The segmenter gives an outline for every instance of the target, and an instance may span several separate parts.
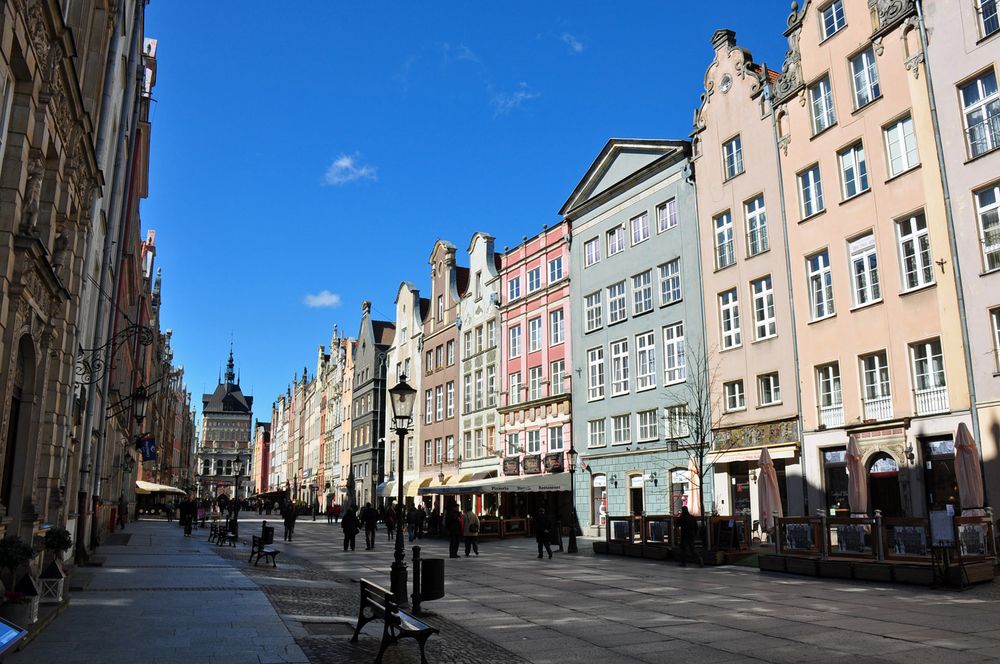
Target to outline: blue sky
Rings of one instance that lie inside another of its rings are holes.
[[[429,287],[428,257],[436,237],[448,238],[463,250],[477,229],[494,234],[499,249],[556,221],[559,208],[609,137],[687,138],[712,51],[709,40],[715,28],[729,27],[756,58],[780,70],[788,1],[720,1],[708,5],[670,0],[655,2],[299,2],[154,0],[147,8],[146,34],[159,40],[150,175],[150,194],[142,209],[144,227],[157,229],[157,262],[163,271],[162,325],[173,329],[174,350],[199,408],[201,392],[212,390],[233,338],[244,389],[256,396],[255,416],[267,421],[271,402],[306,365],[313,372],[318,344],[328,343],[334,323],[357,335],[361,300],[371,299],[376,316],[392,320],[398,282],[407,279],[426,291]]]

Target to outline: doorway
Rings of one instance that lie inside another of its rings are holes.
[[[25,452],[28,447],[28,431],[32,424],[32,409],[35,374],[34,359],[35,355],[31,338],[25,334],[20,340],[14,371],[13,389],[9,405],[11,414],[9,419],[6,443],[3,457],[2,480],[0,484],[0,500],[7,510],[7,515],[16,522],[20,517],[23,491],[23,479],[25,472]]]
[[[885,453],[881,453],[874,456],[869,465],[869,509],[871,513],[879,509],[884,517],[893,517],[902,516],[899,481],[898,476],[899,472],[897,463],[892,457]]]
[[[633,475],[629,477],[629,500],[630,514],[635,515],[640,515],[645,511],[644,504],[644,479],[642,475]]]

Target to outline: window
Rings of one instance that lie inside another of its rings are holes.
[[[559,395],[565,392],[564,384],[565,376],[565,360],[555,360],[550,365],[550,373],[549,378],[551,395]]]
[[[650,410],[637,412],[638,441],[649,441],[658,439],[657,410]]]
[[[560,280],[563,276],[563,260],[561,256],[553,259],[548,262],[548,275],[550,284]]]
[[[553,452],[562,451],[564,447],[563,436],[563,430],[562,426],[548,427],[548,451]]]
[[[482,272],[477,270],[475,277],[475,289],[474,291],[475,299],[478,300],[482,298]]]
[[[995,72],[991,70],[961,87],[960,91],[962,99],[970,156],[975,157],[996,148],[1000,143],[1000,99]],[[996,5],[994,4],[993,10],[994,24],[996,21]]]
[[[985,269],[988,271],[1000,268],[1000,184],[996,184],[975,192],[977,213],[979,222]]]
[[[655,362],[655,337],[653,332],[646,332],[636,336],[636,363],[637,367],[636,378],[636,391],[656,387]]]
[[[484,434],[483,430],[477,430],[475,434],[476,446],[475,454],[477,458],[483,458],[487,456],[487,451],[486,447],[487,441],[493,441],[495,433],[495,429],[492,427],[487,427],[484,441]]]
[[[541,449],[541,441],[540,430],[526,431],[526,453],[531,454],[539,454]]]
[[[663,232],[677,226],[678,221],[677,212],[677,204],[676,199],[670,199],[658,205],[656,209],[657,217],[657,232]]]
[[[798,175],[801,211],[801,215],[803,219],[819,213],[825,209],[819,165],[815,164]]]
[[[586,331],[590,332],[603,326],[602,315],[603,311],[601,290],[585,296],[585,321]]]
[[[538,290],[541,286],[541,272],[539,266],[528,271],[527,275],[528,293]]]
[[[742,345],[737,289],[732,289],[719,295],[720,313],[723,349],[733,348]]]
[[[1000,30],[1000,19],[998,19],[997,0],[978,0],[977,5],[977,11],[979,15],[982,37],[986,37]]]
[[[453,381],[449,381],[446,386],[447,417],[452,418],[455,413],[455,384]]]
[[[1000,308],[997,308],[990,311],[992,339],[993,339],[995,359],[998,367],[1000,367]]]
[[[832,287],[832,275],[828,251],[824,250],[807,259],[809,286],[810,310],[811,320],[817,320],[833,315],[835,311]]]
[[[616,445],[627,444],[631,442],[630,422],[631,418],[629,414],[612,416],[613,434],[612,444]]]
[[[521,403],[521,377],[520,372],[516,372],[509,375],[509,403],[513,405]]]
[[[607,232],[607,254],[609,257],[621,252],[625,249],[625,228],[623,224],[612,229]]]
[[[585,261],[585,267],[589,267],[599,262],[601,258],[600,247],[598,238],[594,238],[584,243]]]
[[[886,143],[889,160],[889,173],[890,177],[898,175],[918,165],[917,147],[914,132],[912,118],[908,116],[884,129]]]
[[[681,289],[680,266],[679,268],[680,259],[676,258],[658,267],[659,273],[660,297],[661,305],[666,305],[680,300],[682,296]]]
[[[714,218],[715,233],[716,268],[721,269],[732,265],[735,261],[735,255],[733,233],[733,227],[731,213],[727,211]]]
[[[638,244],[648,239],[650,235],[649,221],[647,212],[630,219],[631,229],[631,241],[633,246]]]
[[[828,427],[843,426],[843,416],[842,395],[839,363],[834,363],[820,366],[816,368],[818,401],[820,413],[820,423]]]
[[[809,87],[809,93],[811,108],[813,133],[817,134],[832,126],[836,121],[832,97],[832,90],[828,76],[824,76]]]
[[[496,369],[495,365],[489,365],[486,370],[487,382],[486,389],[487,407],[493,407],[496,403]]]
[[[688,413],[686,405],[677,405],[665,407],[664,412],[665,434],[667,439],[675,439],[685,437],[689,435]]]
[[[725,179],[729,179],[741,174],[744,170],[741,139],[738,135],[723,145],[723,155],[724,161]]]
[[[487,337],[486,344],[487,342],[487,347],[491,348],[496,345],[496,335],[497,323],[495,319],[487,321]]]
[[[875,241],[873,234],[868,234],[851,242],[849,248],[855,307],[881,300],[881,295]]]
[[[626,288],[625,281],[621,281],[608,287],[608,302],[609,324],[613,324],[622,321],[627,317],[626,294],[625,295]]]
[[[664,374],[665,385],[684,381],[686,377],[686,353],[683,323],[677,323],[663,328],[664,348]]]
[[[484,404],[483,383],[483,370],[476,370],[474,374],[475,394],[475,407],[477,410],[482,409]]]
[[[514,277],[508,281],[508,300],[511,301],[515,300],[520,297],[520,277]]]
[[[946,403],[946,383],[942,349],[939,338],[910,346],[913,366],[914,381],[916,392],[918,414],[941,411],[941,403],[932,403],[936,401]]]
[[[509,329],[509,357],[514,358],[519,357],[521,353],[521,325],[515,325]]]
[[[539,317],[528,320],[529,342],[528,348],[529,352],[534,352],[540,350],[542,342],[542,318]]]
[[[426,440],[424,443],[424,465],[431,465],[433,462],[433,442],[430,440]]]
[[[880,97],[880,89],[878,75],[873,48],[869,47],[850,59],[850,64],[853,82],[855,101],[855,107],[860,108]]]
[[[859,143],[838,153],[838,157],[841,173],[842,196],[845,200],[853,197],[868,190],[869,186],[868,174],[863,145]]]
[[[542,398],[542,367],[533,367],[528,370],[529,382],[529,400],[536,400]]]
[[[612,396],[623,394],[629,392],[629,352],[627,339],[621,339],[610,344],[610,353],[612,365],[611,370],[612,379],[611,390]]]
[[[444,313],[444,298],[441,294],[437,298],[437,321],[443,321]]]
[[[825,39],[831,36],[843,28],[846,24],[843,4],[842,0],[835,0],[820,11],[822,39]]]
[[[471,356],[473,352],[472,335],[472,331],[468,331],[464,333],[464,348],[465,356],[467,357]]]
[[[455,364],[455,340],[449,340],[446,345],[447,365],[451,366]]]
[[[429,424],[433,422],[433,391],[429,389],[425,391],[425,423]]]
[[[764,200],[763,196],[759,195],[744,204],[747,234],[747,250],[750,257],[769,250],[769,241]]]
[[[589,420],[587,424],[588,440],[588,447],[601,447],[606,445],[606,419]]]
[[[443,386],[437,386],[435,389],[435,417],[437,421],[443,420],[444,414],[444,395]]]
[[[772,279],[769,275],[751,282],[751,289],[754,311],[755,339],[760,340],[776,336],[776,321],[775,317]]]
[[[725,409],[728,413],[745,409],[745,397],[743,380],[737,380],[724,383]]]
[[[598,347],[588,351],[588,400],[600,399],[604,397],[605,384],[604,367],[604,347]]]
[[[456,451],[455,448],[455,438],[452,434],[446,437],[446,447],[447,461],[452,462],[455,460]]]
[[[436,369],[441,369],[444,365],[444,351],[443,346],[437,346],[435,349],[435,365]]]
[[[434,442],[435,444],[435,463],[440,464],[443,462],[443,438],[436,438]]]
[[[473,396],[472,383],[472,377],[471,373],[466,373],[464,376],[463,386],[464,384],[463,397],[463,411],[467,413],[472,411],[472,400]]]
[[[758,376],[757,380],[758,388],[758,401],[760,406],[764,406],[773,405],[781,403],[780,386],[778,372]]]
[[[468,431],[464,433],[463,440],[463,454],[465,459],[469,459],[473,458],[474,451],[473,442],[472,432]]]
[[[519,433],[509,433],[507,436],[507,452],[508,456],[514,456],[520,453],[519,437]]]
[[[863,396],[865,404],[865,419],[886,419],[892,415],[889,375],[886,353],[883,351],[861,357],[863,388]]]
[[[921,213],[896,222],[897,226],[904,289],[913,289],[934,283],[933,267],[929,247],[929,240],[925,217]]]
[[[653,306],[652,295],[651,274],[652,270],[648,270],[632,277],[633,307],[634,315],[638,315],[652,310]]]
[[[564,342],[564,311],[561,309],[550,312],[549,319],[550,345],[555,345]]]

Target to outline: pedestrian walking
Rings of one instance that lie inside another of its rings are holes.
[[[372,507],[371,503],[366,503],[360,515],[360,519],[365,529],[365,534],[366,550],[373,550],[375,546],[375,535],[377,527],[378,513],[376,509]]]
[[[445,519],[445,527],[449,540],[449,558],[458,558],[458,552],[463,528],[462,527],[461,513],[456,505],[452,502],[447,508]]]
[[[292,541],[297,515],[297,510],[295,505],[290,501],[284,505],[281,514],[284,527],[284,540],[290,542]]]
[[[192,533],[192,523],[194,519],[195,511],[195,505],[190,499],[186,498],[180,503],[179,510],[180,520],[184,530],[184,537],[190,537]]]
[[[354,507],[350,507],[344,515],[340,524],[344,534],[344,551],[346,552],[349,546],[351,551],[355,551],[355,544],[356,536],[359,530],[359,522]]]
[[[119,528],[124,528],[127,522],[127,503],[123,492],[118,500],[117,511],[117,522]]]
[[[385,510],[384,522],[387,530],[387,540],[393,541],[396,527],[396,510],[394,506]]]
[[[418,539],[422,539],[425,521],[427,514],[422,502],[418,507],[416,518],[416,535]]]
[[[465,512],[463,521],[464,531],[465,555],[467,558],[472,550],[477,557],[479,555],[478,538],[480,527],[480,520],[474,511],[471,507]]]
[[[683,506],[678,521],[678,525],[681,532],[679,557],[680,557],[680,566],[686,566],[689,552],[696,559],[700,567],[703,567],[703,562],[695,547],[695,543],[699,529],[699,524],[697,518],[690,514],[687,506]]]
[[[334,509],[332,505],[328,505],[326,509],[327,524],[333,524],[334,520]]]
[[[540,560],[543,556],[543,546],[547,554],[549,559],[553,558],[550,543],[551,535],[549,518],[545,511],[544,507],[538,509],[535,519],[535,533],[538,551],[538,557]]]
[[[341,515],[341,506],[338,504],[334,504],[333,507],[334,519],[335,523],[339,523]]]
[[[407,527],[409,542],[412,543],[416,537],[417,511],[416,506],[410,505],[407,511]]]
[[[173,521],[173,519],[175,510],[173,501],[167,501],[165,508],[166,515],[168,523]]]

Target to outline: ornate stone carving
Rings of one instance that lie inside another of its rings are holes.
[[[51,48],[47,24],[41,0],[22,0],[21,4],[30,38],[40,69],[45,70],[49,61],[49,56]]]
[[[804,83],[801,71],[801,57],[799,49],[799,43],[801,23],[801,18],[793,31],[787,34],[789,47],[786,53],[781,72],[773,86],[775,102],[780,103],[786,100],[802,87]],[[792,15],[796,14],[795,3],[793,3]],[[791,27],[792,21],[790,16],[789,21]]]
[[[45,165],[40,153],[31,156],[28,168],[28,176],[22,208],[22,217],[20,231],[23,235],[33,236],[37,235],[37,224],[39,209],[41,189],[45,172]]]
[[[877,18],[877,24],[876,33],[881,33],[890,29],[897,22],[915,12],[915,8],[913,0],[868,0],[869,8],[875,11]]]

